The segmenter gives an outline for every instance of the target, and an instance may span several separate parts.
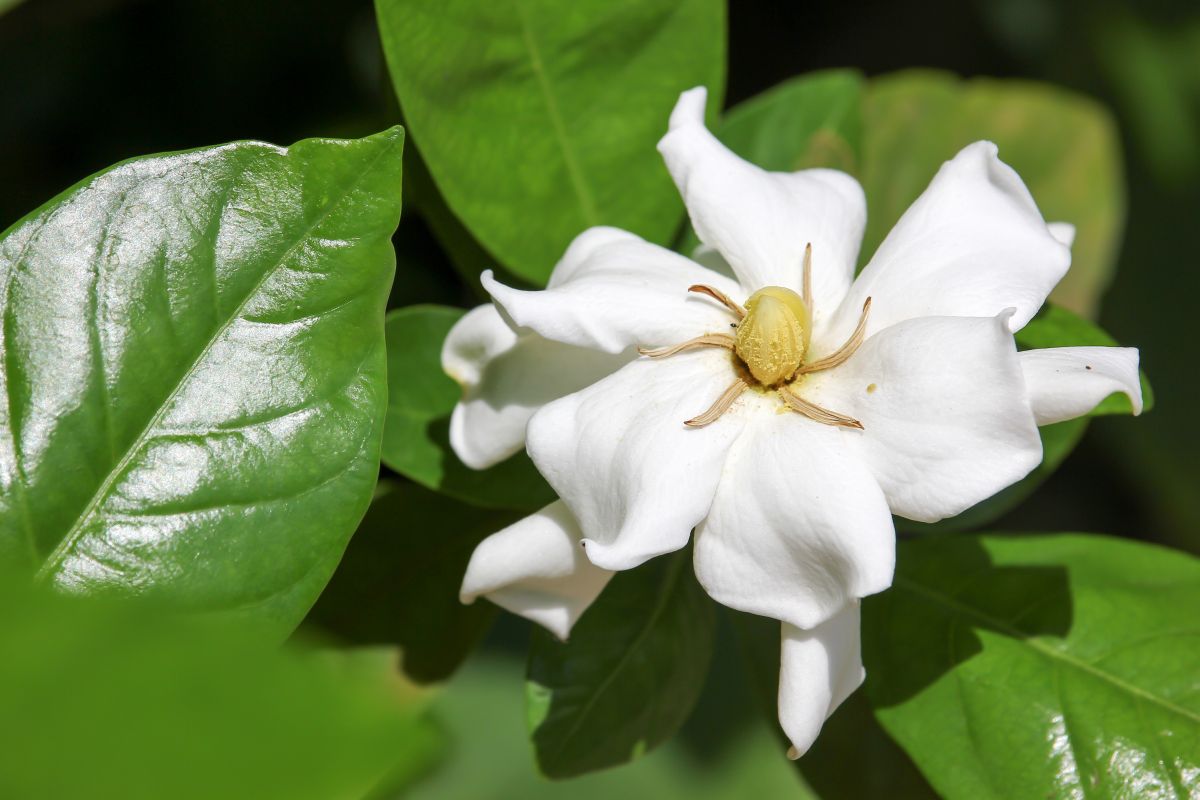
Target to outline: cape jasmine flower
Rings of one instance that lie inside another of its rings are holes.
[[[694,571],[715,601],[783,623],[779,715],[797,757],[812,745],[825,719],[864,679],[859,640],[859,599],[890,586],[896,553],[892,514],[927,523],[955,515],[1024,477],[1043,457],[1037,427],[1085,414],[1112,392],[1124,392],[1141,411],[1136,349],[1075,347],[1017,352],[1013,333],[1029,322],[1069,267],[1071,226],[1045,223],[1023,182],[988,141],[971,144],[945,164],[855,279],[855,265],[867,213],[862,189],[850,175],[820,168],[787,174],[767,172],[730,153],[704,126],[705,89],[683,93],[659,146],[703,245],[692,260],[614,228],[591,228],[572,242],[543,291],[519,291],[482,275],[495,304],[476,308],[451,331],[442,363],[465,390],[452,419],[451,442],[465,464],[484,469],[525,447],[561,500],[483,541],[471,559],[461,591],[464,602],[482,595],[564,637],[613,574],[685,546],[694,530]]]

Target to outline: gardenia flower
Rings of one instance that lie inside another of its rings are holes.
[[[988,142],[973,143],[944,165],[855,280],[855,266],[866,214],[863,190],[849,175],[819,168],[787,174],[764,171],[728,151],[704,126],[705,89],[683,93],[659,146],[703,244],[694,261],[613,228],[590,228],[573,241],[542,291],[518,291],[482,275],[495,304],[474,309],[448,334],[443,366],[465,389],[451,422],[451,443],[465,464],[483,469],[525,448],[561,500],[484,540],[472,556],[461,590],[464,602],[482,595],[564,637],[615,572],[685,547],[693,530],[695,576],[716,602],[783,623],[779,715],[797,757],[809,748],[829,714],[862,682],[859,598],[884,590],[892,581],[895,553],[893,514],[927,523],[955,515],[1024,477],[1043,457],[1037,427],[1086,414],[1112,392],[1125,392],[1140,412],[1137,350],[1080,346],[1018,352],[1012,334],[1028,323],[1069,267],[1071,226],[1046,224],[1022,181]]]

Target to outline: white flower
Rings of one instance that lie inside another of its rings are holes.
[[[524,447],[562,500],[485,540],[472,558],[461,591],[465,602],[483,595],[564,637],[612,574],[685,546],[694,529],[694,568],[701,585],[721,604],[783,622],[779,714],[796,756],[809,749],[827,716],[862,682],[858,599],[891,585],[896,544],[891,514],[925,522],[953,516],[1022,478],[1042,460],[1037,426],[1085,414],[1112,392],[1124,392],[1141,411],[1136,349],[1084,347],[1017,352],[1012,335],[1031,319],[1069,267],[1071,227],[1045,223],[1024,184],[988,141],[970,145],[944,165],[855,280],[854,269],[865,221],[864,193],[853,177],[828,169],[771,174],[733,155],[704,128],[705,89],[683,93],[659,146],[703,244],[694,261],[610,227],[587,230],[572,243],[543,291],[516,291],[483,274],[495,304],[472,310],[448,336],[442,357],[445,368],[466,390],[451,422],[452,445],[468,465],[486,468]]]

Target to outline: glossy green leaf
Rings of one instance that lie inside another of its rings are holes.
[[[976,530],[993,522],[1024,500],[1055,472],[1083,437],[1091,417],[1117,414],[1128,415],[1132,413],[1130,402],[1124,394],[1113,394],[1100,403],[1088,416],[1045,426],[1039,429],[1043,447],[1043,461],[1025,478],[956,516],[934,524],[926,524],[897,519],[897,526],[903,531],[921,533]],[[1019,349],[1030,349],[1075,346],[1116,346],[1115,340],[1097,325],[1064,308],[1049,303],[1015,336]],[[1149,411],[1154,405],[1153,391],[1144,373],[1141,377],[1144,411]]]
[[[487,508],[537,510],[555,499],[555,495],[524,452],[484,471],[468,468],[455,455],[449,443],[449,420],[462,389],[442,371],[440,359],[443,341],[451,328],[465,312],[461,309],[422,304],[394,311],[387,316],[389,403],[383,443],[383,462],[390,468],[427,487],[466,502]]]
[[[528,658],[527,711],[540,770],[549,777],[563,778],[618,765],[634,759],[670,738],[685,721],[702,689],[712,653],[715,621],[714,606],[694,578],[690,548],[670,556],[656,558],[634,570],[619,573],[574,627],[566,644],[541,629],[536,629]]]
[[[1097,536],[1061,534],[1024,537],[1006,536],[941,537],[901,543],[894,588],[864,602],[864,658],[868,673],[866,687],[879,720],[910,754],[936,789],[946,798],[1190,798],[1200,792],[1200,695],[1196,691],[1196,665],[1200,663],[1200,635],[1195,612],[1200,606],[1200,560],[1151,545]]]
[[[249,617],[282,633],[294,627],[320,591],[368,504],[376,480],[386,396],[383,314],[395,260],[390,241],[399,216],[403,132],[398,128],[359,141],[307,140],[286,149],[259,143],[243,143],[133,160],[91,177],[22,220],[0,238],[0,356],[0,565],[18,565],[35,572],[39,581],[73,593],[136,592],[191,610]]]
[[[322,800],[361,797],[383,779],[389,786],[404,785],[426,769],[437,753],[439,736],[420,715],[426,700],[395,676],[395,652],[316,653],[277,648],[256,635],[146,613],[147,609],[34,594],[15,581],[0,586],[0,684],[7,688],[0,695],[0,796],[7,798],[89,798],[97,800],[240,800]]]
[[[446,202],[484,248],[515,275],[542,285],[569,242],[585,228],[600,224],[616,225],[662,244],[670,240],[683,216],[682,204],[655,149],[679,93],[697,85],[709,86],[713,108],[718,107],[724,83],[725,9],[721,0],[578,0],[567,5],[546,0],[504,0],[486,5],[466,0],[377,0],[379,27],[393,82],[409,127]]]
[[[335,573],[305,622],[353,644],[399,644],[404,671],[413,679],[423,683],[445,679],[460,665],[494,620],[496,608],[485,600],[466,606],[459,601],[459,591],[471,553],[484,537],[514,522],[518,515],[473,508],[415,485],[407,484],[383,484]]]
[[[862,260],[870,256],[907,207],[924,190],[942,163],[972,141],[986,138],[998,144],[1001,158],[1021,175],[1047,220],[1071,222],[1077,229],[1071,270],[1051,295],[1052,300],[1084,316],[1094,316],[1113,271],[1123,228],[1125,201],[1120,148],[1112,118],[1100,105],[1078,94],[1044,84],[984,79],[963,81],[945,72],[909,71],[870,80],[863,104],[863,169],[858,173],[868,198],[868,222]]]

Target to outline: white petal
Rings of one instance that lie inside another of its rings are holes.
[[[1051,222],[1046,225],[1052,236],[1058,241],[1069,248],[1072,247],[1076,236],[1076,228],[1073,224],[1065,222]]]
[[[1017,173],[998,159],[995,144],[979,142],[968,146],[941,168],[927,189],[904,214],[854,284],[827,335],[813,349],[822,354],[838,347],[853,329],[866,297],[874,298],[868,332],[874,332],[901,321],[924,316],[992,316],[1013,307],[1012,330],[1019,330],[1031,319],[1070,265],[1070,249],[1050,231]]]
[[[486,538],[473,553],[465,574],[460,594],[461,602],[470,603],[480,596],[485,596],[498,605],[545,627],[561,639],[566,639],[574,623],[598,596],[613,574],[594,566],[585,556],[579,543],[580,531],[569,511],[561,501],[556,501],[541,510]]]
[[[819,625],[852,599],[881,591],[891,584],[895,558],[895,534],[888,505],[879,486],[859,454],[854,432],[817,423],[792,412],[777,415],[770,408],[751,420],[730,451],[709,515],[696,531],[694,562],[698,581],[717,602],[735,609],[774,618],[805,629]]]
[[[528,329],[552,340],[614,353],[639,346],[664,346],[708,333],[729,332],[734,315],[713,299],[687,291],[692,284],[708,284],[741,301],[746,298],[736,283],[671,251],[649,243],[632,234],[609,228],[594,228],[577,237],[544,291],[521,291],[499,284],[488,270],[482,274],[482,283],[515,327]]]
[[[826,622],[812,630],[803,630],[787,624],[782,625],[781,667],[778,701],[780,723],[792,744],[789,757],[798,758],[807,752],[816,739],[824,722],[850,694],[862,684],[866,674],[861,659],[860,626],[860,609],[858,601],[853,601]]]
[[[687,206],[692,223],[701,241],[718,249],[733,268],[747,293],[772,284],[800,290],[802,260],[806,242],[813,245],[813,291],[817,315],[833,312],[851,284],[866,217],[865,196],[855,179],[836,170],[814,169],[790,173],[768,172],[738,157],[715,138],[704,125],[705,89],[701,87],[682,94],[672,114],[669,131],[658,146]]]
[[[492,304],[474,308],[451,329],[442,349],[442,368],[464,388],[463,398],[454,408],[450,425],[450,443],[462,462],[475,469],[484,469],[506,459],[524,448],[526,424],[534,412],[546,403],[587,386],[619,368],[632,357],[608,354],[546,340],[533,333],[515,334]]]
[[[728,447],[742,427],[741,414],[731,412],[708,427],[696,429],[685,426],[683,422],[705,411],[734,378],[728,351],[703,350],[688,352],[658,361],[639,359],[587,389],[548,404],[529,421],[528,450],[540,472],[573,511],[584,533],[587,553],[593,563],[612,570],[632,568],[654,556],[684,547],[692,529],[708,513]]]
[[[1125,393],[1129,398],[1135,415],[1140,414],[1143,406],[1139,372],[1139,354],[1136,348],[1085,346],[1029,350],[1018,354],[1037,425],[1046,425],[1078,417],[1088,413],[1112,393]]]
[[[1006,313],[993,318],[933,317],[905,321],[870,337],[845,365],[811,376],[802,385],[800,394],[818,405],[856,418],[865,428],[855,436],[895,515],[928,522],[955,515],[1022,478],[1041,461],[1041,445]]]

